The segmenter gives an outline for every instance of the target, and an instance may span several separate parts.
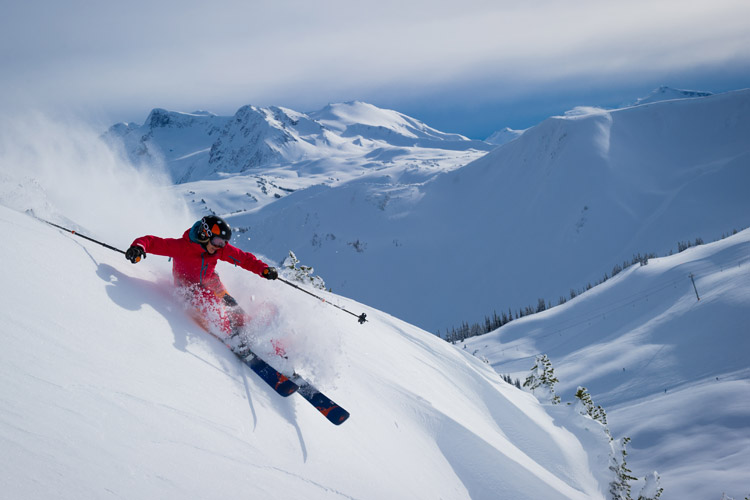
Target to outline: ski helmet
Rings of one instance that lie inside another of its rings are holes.
[[[197,233],[198,240],[202,243],[207,243],[210,241],[216,246],[223,247],[231,238],[232,231],[229,225],[221,218],[213,215],[203,217],[199,222]],[[218,242],[217,237],[224,242],[220,244],[214,244],[214,241]]]

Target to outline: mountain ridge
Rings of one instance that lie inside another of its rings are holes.
[[[302,113],[278,106],[260,107],[249,105],[241,106],[233,116],[218,116],[212,113],[185,113],[156,108],[150,112],[143,125],[121,123],[113,125],[105,134],[106,140],[123,142],[128,157],[135,163],[163,162],[176,184],[212,178],[222,174],[241,173],[262,168],[332,158],[366,157],[377,150],[390,149],[396,154],[403,148],[443,149],[460,152],[469,150],[488,151],[494,146],[484,142],[472,140],[460,135],[441,132],[415,119],[392,110],[387,110],[359,101],[331,104],[316,112]],[[181,134],[173,133],[177,130],[184,130]]]

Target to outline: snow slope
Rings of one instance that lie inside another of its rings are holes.
[[[618,108],[630,107],[669,100],[682,99],[689,99],[709,96],[714,94],[710,92],[677,89],[667,86],[661,86],[653,90],[649,95],[627,103]],[[499,146],[511,141],[515,139],[526,131],[524,130],[514,130],[508,127],[505,127],[495,132],[488,137],[485,142]],[[565,114],[570,116],[574,115],[587,114],[595,110],[600,112],[605,110],[603,108],[595,106],[581,106],[568,111]]]
[[[525,379],[537,353],[547,353],[560,381],[556,392],[566,401],[571,401],[578,386],[589,388],[594,400],[608,411],[610,429],[616,437],[631,436],[629,463],[634,470],[656,470],[661,474],[664,500],[692,498],[720,498],[723,491],[733,498],[744,498],[750,490],[750,292],[750,229],[720,241],[691,248],[677,255],[649,260],[648,266],[634,266],[563,305],[504,325],[494,332],[465,341],[467,351],[487,360],[499,372]]]
[[[255,333],[254,341],[261,351],[272,337],[284,341],[292,364],[351,412],[352,418],[335,428],[297,395],[284,400],[266,386],[222,345],[193,324],[172,292],[169,261],[154,255],[135,266],[117,254],[0,205],[0,232],[14,234],[23,226],[23,245],[2,245],[0,256],[6,265],[4,287],[0,288],[0,447],[0,477],[4,498],[224,498],[236,496],[323,499],[441,498],[446,499],[601,499],[607,487],[606,471],[590,467],[605,450],[588,442],[586,451],[575,433],[589,441],[585,419],[568,414],[549,416],[533,397],[501,381],[490,367],[428,333],[371,308],[335,295],[328,298],[356,312],[365,311],[371,320],[363,326],[345,314],[277,282],[267,282],[228,265],[218,269],[234,295],[254,315],[272,305],[279,311],[271,326]],[[114,244],[125,247],[135,234],[123,234]]]

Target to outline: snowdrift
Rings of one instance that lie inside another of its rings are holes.
[[[591,466],[604,448],[584,449],[575,432],[581,431],[580,420],[561,415],[549,416],[533,397],[505,383],[488,365],[421,330],[381,312],[338,296],[329,297],[349,309],[366,312],[370,321],[362,327],[349,316],[296,291],[228,266],[217,268],[232,292],[251,313],[273,305],[279,310],[270,327],[256,334],[255,342],[262,346],[272,338],[284,339],[292,365],[353,414],[343,426],[335,428],[299,397],[280,398],[221,345],[192,322],[171,292],[170,262],[155,255],[134,266],[116,253],[60,231],[16,211],[0,206],[0,232],[15,236],[24,227],[22,242],[3,245],[0,255],[6,266],[0,313],[0,480],[5,498],[203,498],[254,497],[328,499],[438,498],[455,499],[602,499],[608,478]],[[118,244],[125,247],[134,235],[123,234]]]

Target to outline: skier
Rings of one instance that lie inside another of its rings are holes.
[[[143,236],[135,239],[125,254],[126,258],[135,264],[149,253],[171,257],[173,262],[173,275],[175,284],[191,305],[201,313],[200,322],[212,321],[217,324],[226,335],[230,336],[235,344],[235,351],[241,351],[248,348],[245,340],[241,335],[245,314],[236,301],[227,291],[215,270],[217,260],[230,262],[269,280],[275,280],[278,276],[277,269],[269,266],[249,252],[245,252],[229,244],[232,232],[230,227],[222,218],[211,215],[199,220],[179,238],[162,238],[154,236]]]

